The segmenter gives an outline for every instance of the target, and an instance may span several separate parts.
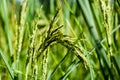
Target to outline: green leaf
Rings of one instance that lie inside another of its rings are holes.
[[[75,59],[70,65],[65,73],[59,80],[66,80],[66,79],[71,72],[79,65],[80,61],[77,62],[77,64]]]
[[[14,80],[14,76],[13,71],[8,63],[7,58],[3,55],[6,53],[2,53],[4,52],[0,49],[0,54],[7,68],[12,79]]]

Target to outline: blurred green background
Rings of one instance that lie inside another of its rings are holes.
[[[1,0],[0,5],[0,80],[119,80],[120,78],[120,20],[120,0]]]

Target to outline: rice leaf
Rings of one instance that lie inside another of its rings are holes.
[[[13,71],[10,66],[8,62],[6,57],[3,55],[5,54],[0,48],[0,54],[7,68],[10,75],[12,79],[13,80],[14,80],[14,76]]]

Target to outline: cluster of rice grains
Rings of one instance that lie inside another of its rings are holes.
[[[120,56],[120,32],[120,20],[119,22],[120,14],[120,0],[11,0],[1,0],[0,5],[0,64],[0,80],[120,80],[120,62],[119,60]]]

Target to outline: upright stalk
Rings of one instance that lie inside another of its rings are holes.
[[[111,31],[113,26],[113,16],[112,18],[113,14],[113,9],[112,11],[113,7],[113,2],[110,1],[112,0],[106,0],[108,1],[104,0],[100,0],[102,5],[103,14],[104,22],[104,26],[106,34],[108,47],[108,55],[112,55],[113,54],[112,49],[112,38],[110,34]]]
[[[19,61],[19,58],[22,46],[23,37],[24,33],[24,29],[25,21],[26,12],[25,9],[26,11],[27,0],[24,0],[22,7],[21,13],[20,16],[20,24],[18,28],[18,39],[17,46],[18,44],[17,49],[17,61]]]

